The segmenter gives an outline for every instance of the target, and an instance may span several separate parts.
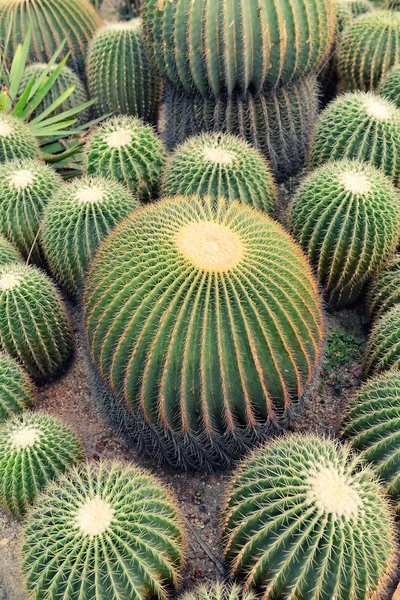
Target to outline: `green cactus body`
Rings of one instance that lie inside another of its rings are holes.
[[[50,415],[43,412],[27,412],[11,418],[4,423],[0,425],[0,504],[18,519],[22,518],[38,496],[50,482],[82,459],[81,445],[73,432],[61,421]]]
[[[298,247],[278,224],[262,213],[237,202],[229,203],[226,199],[173,197],[135,212],[108,237],[97,253],[86,281],[84,296],[84,324],[89,354],[102,379],[114,392],[116,401],[104,400],[104,409],[126,438],[154,456],[158,454],[171,464],[201,469],[224,466],[256,441],[286,426],[292,417],[294,408],[312,376],[320,355],[322,335],[322,319],[320,299],[309,265]]]
[[[294,174],[304,166],[308,152],[310,138],[318,113],[318,85],[315,75],[311,75],[301,80],[287,85],[273,92],[256,96],[249,94],[245,97],[235,96],[230,99],[222,98],[205,100],[199,94],[189,95],[182,89],[167,83],[165,91],[165,138],[167,146],[170,150],[183,143],[187,138],[203,132],[227,132],[242,138],[266,155],[275,176],[280,179]]]
[[[70,356],[72,344],[72,336],[66,311],[61,298],[57,290],[50,279],[40,269],[22,264],[14,263],[0,267],[0,349],[19,359],[33,377],[37,379],[49,378],[59,373]]]
[[[256,595],[251,591],[244,591],[239,585],[233,584],[228,584],[216,581],[212,582],[198,584],[192,589],[184,593],[180,596],[181,600],[256,600]]]
[[[180,517],[173,497],[154,476],[134,466],[100,463],[75,468],[48,487],[30,513],[24,530],[22,552],[24,573],[27,587],[34,600],[69,600],[73,598],[107,600],[148,600],[154,597],[167,600],[171,586],[177,586],[182,562],[182,529]]]
[[[292,233],[308,256],[311,263],[315,266],[318,278],[331,305],[338,307],[350,304],[358,298],[368,278],[376,273],[395,250],[398,243],[400,228],[400,196],[389,179],[382,173],[367,163],[343,160],[326,164],[310,174],[300,186],[294,198],[290,212],[290,223]]]
[[[376,377],[366,382],[353,400],[349,411],[344,420],[342,438],[349,440],[353,448],[359,452],[365,460],[371,463],[377,475],[387,488],[388,493],[400,508],[400,371],[392,370]]]
[[[173,84],[183,86],[188,93],[198,91],[204,97],[250,93],[257,94],[263,90],[270,90],[298,79],[316,69],[321,65],[328,54],[333,40],[335,27],[335,12],[332,0],[295,0],[289,5],[279,1],[256,0],[246,3],[218,0],[200,0],[196,2],[181,2],[177,0],[143,0],[142,11],[146,48],[149,60],[162,76],[170,80]]]
[[[41,241],[45,256],[55,279],[71,293],[76,294],[80,288],[83,277],[98,246],[105,236],[124,218],[139,206],[139,201],[122,185],[112,180],[99,177],[89,177],[80,179],[61,188],[48,204],[46,209],[41,231]]]
[[[341,4],[346,5],[350,8],[353,17],[357,17],[363,14],[371,12],[373,8],[373,6],[369,0],[338,0]]]
[[[315,167],[331,160],[345,159],[360,160],[370,163],[380,169],[390,177],[396,185],[400,186],[400,110],[391,102],[372,93],[355,92],[342,95],[332,102],[328,106],[321,114],[317,122],[313,137],[311,155],[311,166]]]
[[[400,109],[400,65],[399,65],[392,68],[385,76],[381,81],[378,91],[379,95],[386,98],[391,101]]]
[[[162,144],[151,127],[135,117],[121,116],[109,119],[99,128],[95,130],[86,145],[86,170],[88,175],[100,175],[106,177],[111,177],[123,183],[131,190],[138,193],[141,198],[148,199],[157,190],[162,171],[166,160],[166,153]]]
[[[99,115],[104,115],[115,111],[120,114],[131,115],[141,118],[147,122],[154,123],[157,116],[161,90],[161,82],[159,76],[153,72],[145,57],[143,45],[141,19],[136,19],[126,23],[110,24],[99,30],[91,43],[88,54],[87,71],[88,82],[91,96],[96,99],[96,110]]]
[[[381,79],[392,66],[400,61],[400,15],[394,12],[384,11],[377,12],[373,11],[363,15],[353,21],[349,27],[342,34],[338,51],[338,65],[340,78],[343,89],[370,91],[377,89]]]
[[[0,352],[0,423],[5,420],[31,406],[33,395],[33,387],[30,379],[25,371],[16,360],[4,352]]]
[[[0,232],[17,246],[23,257],[40,265],[44,263],[38,240],[38,235],[46,205],[51,196],[62,188],[62,180],[53,169],[36,160],[17,160],[7,162],[0,166]]]
[[[245,589],[254,588],[261,590],[263,600],[368,600],[378,596],[391,576],[396,559],[395,528],[391,509],[382,489],[371,469],[364,467],[362,459],[352,454],[348,445],[339,446],[333,441],[312,436],[296,436],[292,435],[266,445],[252,454],[234,474],[224,513],[223,545],[225,558],[228,562],[231,576],[245,580]]]
[[[381,316],[394,306],[400,303],[400,254],[395,254],[384,266],[377,274],[370,286],[368,292],[366,305],[367,313],[370,319]]]
[[[20,119],[14,116],[0,112],[0,165],[5,162],[15,159],[32,159],[39,158],[39,147],[35,138],[31,133],[28,126]]]
[[[45,63],[49,61],[65,38],[66,44],[62,56],[70,52],[68,63],[70,67],[81,76],[84,76],[86,52],[88,44],[95,32],[102,24],[100,17],[88,0],[68,0],[67,4],[62,0],[0,0],[0,38],[6,39],[9,24],[13,22],[9,47],[10,59],[14,55],[17,45],[23,42],[30,26],[32,34],[32,42],[29,55],[29,61]]]
[[[11,263],[18,262],[22,262],[22,256],[16,246],[12,243],[7,240],[4,236],[0,234],[0,266]]]
[[[262,155],[245,142],[233,136],[225,134],[207,134],[189,139],[184,145],[178,148],[167,164],[162,183],[162,194],[168,196],[180,195],[189,196],[193,195],[218,197],[223,196],[231,201],[237,200],[264,211],[273,216],[276,212],[277,191],[269,165]]]
[[[375,323],[371,331],[365,353],[364,366],[364,372],[365,376],[370,376],[392,368],[396,368],[400,369],[400,305],[396,305],[383,314]]]

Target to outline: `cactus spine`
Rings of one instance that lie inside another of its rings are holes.
[[[392,368],[400,369],[400,305],[396,305],[388,311],[384,313],[376,322],[371,331],[365,353],[364,366],[364,375],[370,376]]]
[[[15,262],[22,262],[22,257],[19,251],[15,245],[7,240],[4,236],[0,234],[0,266]]]
[[[386,98],[394,103],[396,107],[400,109],[400,65],[393,67],[385,76],[381,81],[378,91],[379,95]]]
[[[368,315],[370,319],[374,317],[380,317],[394,306],[400,303],[400,255],[396,253],[384,266],[377,274],[369,287],[366,305]]]
[[[28,126],[20,119],[12,115],[0,112],[0,165],[5,162],[15,159],[32,159],[39,158],[39,147],[35,138],[31,133]]]
[[[25,371],[14,358],[3,352],[0,352],[0,423],[5,420],[31,406],[33,395],[33,387],[30,379]]]

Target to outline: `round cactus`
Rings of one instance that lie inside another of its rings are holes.
[[[16,262],[22,262],[22,256],[16,246],[12,243],[7,240],[4,236],[0,234],[0,266],[11,263]]]
[[[135,212],[108,237],[97,253],[86,281],[84,297],[84,324],[89,352],[102,379],[114,392],[116,401],[103,397],[104,410],[126,438],[154,456],[158,454],[171,464],[202,469],[225,465],[256,441],[288,425],[297,401],[311,379],[320,354],[322,334],[321,303],[310,268],[299,249],[279,225],[262,213],[237,202],[231,203],[225,199],[174,197]]]
[[[39,147],[35,138],[30,131],[29,127],[20,119],[12,115],[0,112],[0,164],[13,159],[32,159],[39,158]]]
[[[400,61],[400,17],[397,13],[385,11],[374,11],[363,15],[353,20],[349,27],[347,27],[341,36],[338,52],[338,65],[341,82],[344,89],[370,91],[377,89],[380,81],[389,68]]]
[[[373,7],[369,0],[339,0],[339,2],[349,7],[351,11],[353,17],[357,17],[363,14],[371,12]]]
[[[4,350],[22,362],[33,377],[37,379],[46,378],[57,375],[64,366],[71,353],[72,339],[68,318],[61,297],[49,278],[40,269],[22,264],[14,263],[0,267],[0,350]]]
[[[395,254],[384,266],[377,274],[369,288],[366,305],[368,315],[370,319],[374,317],[379,317],[394,306],[400,303],[400,254]]]
[[[276,211],[277,190],[271,174],[269,165],[260,153],[245,142],[233,136],[225,134],[206,134],[201,136],[192,138],[179,148],[171,158],[167,166],[162,183],[162,190],[164,195],[182,195],[189,196],[193,195],[218,197],[223,196],[231,201],[236,200],[265,211],[273,216]]]
[[[197,585],[194,589],[187,591],[180,596],[181,600],[256,600],[256,595],[251,591],[244,591],[239,585],[233,584],[227,584],[217,581],[213,582],[210,582],[206,584],[202,583]]]
[[[150,474],[136,467],[101,463],[75,468],[48,487],[30,513],[25,526],[22,549],[24,573],[28,590],[35,600],[49,600],[73,598],[91,598],[121,600],[145,600],[154,597],[165,600],[169,597],[168,588],[177,584],[182,560],[182,529],[179,514],[171,494]]]
[[[40,62],[45,63],[49,61],[65,38],[66,44],[62,56],[69,52],[70,56],[68,63],[73,70],[82,76],[84,75],[86,51],[89,42],[95,32],[102,24],[100,17],[88,0],[68,0],[68,7],[67,11],[64,0],[0,0],[0,37],[6,40],[9,24],[13,22],[9,46],[10,57],[14,55],[17,45],[24,42],[28,29],[31,28],[32,38],[29,56],[30,62]]]
[[[370,376],[392,368],[396,368],[400,369],[400,305],[395,305],[378,319],[371,331],[365,353],[364,368],[364,372],[366,376]]]
[[[151,69],[144,54],[141,20],[135,19],[129,22],[110,24],[99,30],[91,43],[89,50],[87,68],[87,74],[91,96],[97,99],[95,106],[98,114],[102,115],[114,112],[139,117],[150,123],[155,122],[157,116],[161,90],[161,80]]]
[[[149,198],[158,186],[159,180],[166,161],[166,154],[162,144],[151,127],[146,125],[138,118],[123,116],[108,119],[100,128],[95,130],[86,146],[86,170],[89,175],[99,175],[113,178],[126,184],[128,188],[136,192],[145,199]]]
[[[375,471],[380,480],[385,483],[389,495],[399,504],[400,498],[400,371],[392,370],[368,381],[357,394],[353,400],[350,410],[345,418],[343,425],[342,437],[349,440],[353,448],[361,453],[362,457],[373,465]]]
[[[13,160],[0,165],[0,232],[17,246],[23,257],[39,264],[42,264],[42,256],[38,241],[38,235],[43,217],[45,206],[52,195],[62,187],[62,180],[52,168],[36,160]]]
[[[30,379],[25,371],[14,358],[3,352],[0,352],[0,422],[5,420],[31,406],[33,394],[33,387]]]
[[[392,102],[371,93],[354,92],[342,95],[332,102],[328,106],[321,114],[317,122],[313,138],[311,156],[311,165],[315,167],[331,160],[346,158],[369,162],[386,173],[394,181],[395,185],[400,185],[400,111]]]
[[[51,201],[47,205],[41,231],[41,240],[45,256],[55,279],[69,291],[74,294],[78,291],[85,273],[96,250],[102,240],[110,231],[117,224],[131,212],[140,205],[138,201],[123,185],[112,180],[99,177],[87,177],[78,180],[60,189]]]
[[[53,480],[83,458],[80,444],[74,433],[61,421],[50,415],[43,412],[25,412],[20,415],[14,416],[0,425],[0,504],[18,519],[22,518],[40,493]]]
[[[177,0],[143,0],[142,8],[146,48],[149,59],[160,74],[176,85],[181,85],[190,93],[198,90],[203,97],[250,92],[256,94],[263,90],[269,90],[296,80],[319,67],[328,55],[333,40],[335,27],[335,14],[333,0],[294,0],[288,9],[281,0],[275,0],[270,4],[265,0],[240,4],[218,0],[200,0],[194,3],[187,2],[183,5]]]
[[[165,92],[165,138],[167,147],[171,150],[188,138],[204,132],[227,132],[242,138],[266,155],[275,176],[282,178],[295,174],[305,163],[309,148],[310,137],[318,114],[318,85],[315,75],[311,75],[301,80],[287,85],[271,93],[254,96],[249,93],[246,97],[236,96],[230,99],[222,98],[206,100],[198,94],[191,95],[167,82]]]
[[[304,598],[316,600],[367,600],[383,589],[392,572],[396,559],[396,551],[394,522],[389,504],[371,469],[365,468],[361,458],[353,456],[349,447],[311,436],[288,436],[259,449],[243,463],[234,476],[224,513],[225,517],[223,542],[225,558],[229,562],[231,576],[243,578],[247,588],[260,588],[264,594],[261,598],[270,600]]]
[[[326,164],[310,174],[299,187],[291,206],[290,219],[292,233],[308,256],[311,262],[316,268],[318,278],[325,291],[331,305],[336,307],[350,304],[358,298],[368,278],[378,270],[395,250],[398,242],[400,230],[400,196],[388,178],[382,173],[367,163],[344,160]]]
[[[400,109],[400,65],[397,65],[390,70],[381,81],[378,92],[380,96],[384,97],[391,101]]]

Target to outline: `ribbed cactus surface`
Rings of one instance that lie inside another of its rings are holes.
[[[69,600],[73,598],[113,600],[145,600],[154,597],[166,600],[172,587],[177,584],[182,560],[182,531],[179,514],[171,495],[154,476],[134,466],[101,463],[86,465],[72,470],[47,489],[30,513],[24,530],[22,551],[24,572],[27,588],[35,600]]]
[[[292,175],[304,166],[309,147],[310,138],[318,113],[318,85],[315,75],[310,75],[292,84],[289,84],[271,93],[266,93],[255,96],[249,93],[244,97],[236,95],[231,98],[205,99],[199,94],[192,95],[167,82],[165,88],[165,138],[167,147],[171,150],[188,138],[203,132],[227,132],[242,138],[265,154],[276,176],[282,178]]]
[[[291,231],[315,267],[318,278],[331,305],[336,307],[350,304],[358,298],[368,278],[376,273],[395,250],[398,243],[400,228],[400,196],[389,179],[377,169],[366,163],[344,160],[330,162],[311,173],[301,184],[292,202],[290,213]]]
[[[383,78],[379,87],[378,91],[379,95],[386,98],[391,101],[400,109],[400,65],[393,67]]]
[[[369,287],[366,304],[367,313],[370,319],[379,317],[396,305],[400,303],[400,255],[396,254],[391,258],[377,274]]]
[[[244,591],[238,584],[229,584],[218,581],[213,582],[197,584],[193,589],[185,592],[180,596],[181,600],[256,600],[256,595],[251,591]]]
[[[24,258],[28,258],[32,262],[41,264],[43,260],[38,238],[39,231],[43,217],[45,207],[52,195],[62,188],[62,180],[52,168],[37,160],[13,160],[0,165],[0,232],[17,246]]]
[[[399,504],[400,500],[400,371],[392,370],[367,381],[353,399],[350,410],[344,419],[342,437],[349,440],[353,448],[360,453],[364,459],[372,464],[377,475],[386,486],[390,496]]]
[[[334,37],[335,17],[333,0],[294,0],[290,5],[278,0],[255,0],[251,2],[241,2],[218,0],[199,0],[195,2],[181,2],[177,0],[142,0],[142,14],[147,54],[154,67],[166,78],[176,85],[182,85],[188,92],[199,91],[204,97],[247,92],[255,93],[294,81],[320,66],[328,54]]]
[[[157,116],[161,90],[161,81],[158,75],[151,69],[144,52],[141,19],[135,19],[125,23],[116,23],[110,24],[99,30],[92,41],[89,49],[87,67],[87,75],[91,96],[96,99],[95,107],[99,115],[104,115],[113,112],[139,117],[150,123],[155,122]]]
[[[275,600],[303,599],[312,600],[369,600],[382,591],[392,574],[396,553],[394,522],[389,504],[371,469],[363,468],[362,458],[352,455],[349,446],[339,446],[333,441],[311,436],[289,436],[271,443],[253,453],[234,474],[224,513],[223,548],[231,576],[245,580],[245,588],[259,588],[262,599]]]
[[[371,331],[365,352],[364,367],[364,375],[369,376],[394,368],[400,369],[400,305],[395,305],[388,311],[383,314],[375,323]]]
[[[36,499],[49,483],[82,459],[82,452],[80,443],[71,429],[58,419],[44,412],[25,412],[8,420],[0,426],[0,505],[16,517],[21,519]]]
[[[188,196],[194,195],[218,197],[223,196],[231,201],[237,200],[266,212],[273,216],[276,212],[277,190],[271,172],[270,166],[263,156],[248,144],[235,136],[224,134],[205,134],[189,139],[186,143],[177,149],[168,162],[162,181],[162,193],[167,196],[181,195]]]
[[[131,190],[138,193],[140,197],[147,199],[157,190],[161,173],[164,167],[166,159],[165,149],[152,128],[135,117],[118,116],[105,121],[102,126],[95,130],[86,145],[86,170],[88,175],[100,175],[106,177],[111,177],[123,183]]]
[[[400,110],[391,102],[372,93],[352,92],[340,96],[332,102],[328,106],[321,114],[317,122],[313,137],[311,155],[311,165],[315,167],[331,160],[336,160],[344,158],[365,161],[381,169],[390,177],[396,185],[400,185]]]
[[[278,224],[262,213],[237,202],[230,203],[224,199],[174,197],[136,211],[109,236],[97,253],[86,281],[84,296],[84,324],[89,352],[99,374],[117,397],[115,402],[104,400],[104,410],[129,440],[153,455],[159,454],[172,464],[197,468],[209,468],[225,465],[254,442],[287,425],[297,401],[311,379],[320,354],[322,335],[321,303],[309,265],[298,247]]]
[[[71,353],[72,339],[67,313],[61,298],[57,290],[50,279],[39,269],[19,263],[15,263],[0,267],[0,349],[19,359],[33,377],[37,379],[41,379],[56,375],[65,364]]]
[[[23,258],[16,246],[6,238],[0,234],[0,266],[10,263],[18,262],[22,262]]]
[[[0,164],[13,159],[32,159],[39,158],[39,148],[36,139],[31,133],[27,125],[20,119],[12,115],[0,112]]]
[[[371,12],[373,8],[373,4],[368,0],[339,0],[339,2],[349,7],[352,13],[353,17],[357,17],[363,14]]]
[[[113,180],[100,177],[83,177],[61,188],[50,201],[47,206],[41,228],[41,243],[51,271],[57,281],[73,294],[78,292],[84,275],[101,241],[119,222],[139,206],[139,201],[122,185]]]
[[[88,0],[68,0],[68,4],[63,0],[0,0],[0,37],[6,39],[9,23],[13,22],[9,47],[10,58],[14,54],[18,44],[23,43],[29,28],[31,28],[32,40],[29,56],[30,62],[48,62],[65,38],[66,44],[64,50],[64,56],[68,51],[70,55],[68,63],[71,68],[83,77],[84,73],[86,52],[88,44],[95,32],[102,24],[100,17]]]
[[[19,364],[16,360],[4,352],[0,352],[0,423],[5,420],[31,406],[33,394],[33,387],[29,377],[25,370]]]
[[[344,89],[370,91],[376,90],[382,78],[391,67],[400,61],[400,15],[394,12],[384,11],[374,11],[363,15],[352,21],[351,25],[344,31],[341,37],[338,54],[338,63],[341,82]]]

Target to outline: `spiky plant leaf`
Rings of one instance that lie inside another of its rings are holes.
[[[0,422],[5,420],[31,406],[33,399],[33,387],[30,379],[27,373],[19,364],[16,360],[4,352],[0,352]]]

